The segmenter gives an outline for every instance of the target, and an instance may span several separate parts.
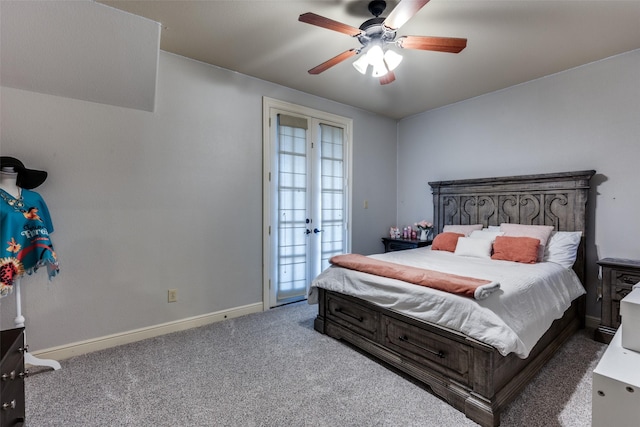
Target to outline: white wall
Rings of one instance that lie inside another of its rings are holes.
[[[0,93],[0,153],[19,158],[29,167],[47,170],[50,178],[37,190],[47,202],[56,229],[52,237],[61,265],[61,274],[49,284],[43,271],[23,279],[23,306],[31,351],[38,350],[255,303],[262,302],[262,96],[266,96],[350,117],[354,120],[353,177],[353,251],[369,253],[382,251],[379,236],[395,218],[396,156],[396,121],[161,51],[155,113],[147,112],[3,87]],[[13,328],[14,298],[2,299],[1,329]],[[167,289],[178,288],[178,303],[167,304]],[[369,210],[362,209],[363,199],[369,199]]]
[[[154,112],[156,81],[161,29],[160,23],[89,0],[61,1],[0,1],[0,85],[26,90]]]
[[[588,293],[587,314],[599,317],[599,305],[596,301],[597,259],[607,257],[640,259],[640,222],[637,214],[640,210],[640,79],[640,50],[631,52],[493,93],[427,112],[402,120],[399,125],[398,160],[398,224],[407,224],[422,218],[433,219],[432,197],[427,182],[441,180],[543,173],[595,169],[597,174],[592,180],[589,208],[591,224],[587,235],[588,265],[587,289]]]
[[[38,190],[48,203],[56,229],[52,237],[61,262],[61,274],[49,284],[43,271],[23,279],[23,306],[31,350],[38,350],[190,317],[261,302],[262,96],[266,96],[353,118],[354,128],[353,169],[353,252],[368,254],[383,250],[379,239],[397,219],[398,226],[433,217],[429,180],[596,169],[590,207],[593,222],[587,240],[590,253],[588,314],[597,316],[595,259],[610,256],[640,259],[640,223],[634,219],[640,206],[638,195],[640,142],[640,51],[636,51],[405,119],[398,125],[395,121],[279,86],[163,52],[160,56],[156,109],[153,113],[4,87],[0,88],[0,154],[18,157],[30,167],[48,170],[49,178]],[[12,328],[15,311],[12,297],[1,300],[0,329]],[[179,303],[168,304],[165,296],[168,288],[178,288]]]

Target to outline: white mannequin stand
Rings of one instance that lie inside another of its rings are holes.
[[[16,317],[14,321],[16,328],[23,327],[25,326],[25,318],[22,314],[21,307],[21,300],[20,277],[14,281],[14,291],[16,298]],[[51,359],[41,359],[34,356],[27,351],[24,354],[24,363],[34,366],[47,366],[57,370],[61,369],[60,363]],[[25,347],[26,345],[26,329],[24,334],[25,340]]]
[[[12,170],[10,172],[4,168],[0,172],[0,188],[17,198],[20,197],[20,190],[16,183],[17,173]],[[17,278],[14,282],[14,290],[16,302],[16,313],[17,315],[14,321],[16,328],[25,326],[25,318],[22,314],[21,305],[21,291],[20,286],[21,278]],[[39,359],[27,351],[24,354],[24,362],[33,366],[47,366],[57,370],[61,369],[61,365],[57,361],[48,359]],[[25,332],[25,347],[26,345],[26,330]]]

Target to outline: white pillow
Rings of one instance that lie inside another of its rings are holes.
[[[472,231],[476,230],[480,230],[483,228],[482,224],[477,224],[473,225],[445,225],[442,232],[450,232],[459,233],[463,234],[468,237]]]
[[[478,239],[485,239],[489,240],[493,242],[497,236],[503,236],[505,232],[497,231],[491,231],[487,229],[482,229],[484,230],[476,230],[471,233],[469,237],[471,238]]]
[[[498,232],[501,231],[500,226],[495,226],[489,225],[487,228],[488,231],[494,231]]]
[[[578,231],[576,232],[553,232],[550,237],[545,248],[544,259],[542,260],[559,264],[566,268],[572,268],[577,256],[577,252],[582,236],[582,232]]]
[[[462,256],[466,256],[491,259],[492,240],[475,238],[460,237],[457,242],[456,248],[454,254]]]

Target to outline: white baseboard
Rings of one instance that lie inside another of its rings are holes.
[[[41,359],[63,360],[72,357],[88,353],[163,335],[209,324],[225,320],[263,311],[263,304],[262,302],[188,318],[115,334],[36,351],[31,354]],[[600,323],[600,317],[586,316],[585,322],[587,328],[596,329]]]
[[[257,303],[183,319],[147,327],[63,345],[32,352],[33,355],[41,359],[63,360],[68,358],[138,341],[209,324],[225,320],[263,311],[263,302]]]

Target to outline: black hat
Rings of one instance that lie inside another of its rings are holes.
[[[0,156],[0,169],[6,172],[5,168],[12,168],[18,174],[16,184],[18,186],[25,189],[32,189],[37,187],[45,181],[47,177],[47,172],[33,169],[27,169],[21,161],[15,158],[7,156]]]

